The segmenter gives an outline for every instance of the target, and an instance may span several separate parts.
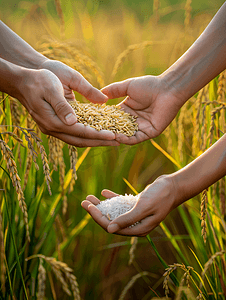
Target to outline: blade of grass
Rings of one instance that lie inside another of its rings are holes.
[[[170,161],[180,169],[181,168],[183,167],[169,154],[153,140],[152,139],[150,140],[154,147],[155,147],[165,155]]]
[[[197,256],[193,250],[189,247],[189,248],[197,261],[202,271],[204,270],[204,269]],[[205,276],[207,280],[207,281],[209,284],[209,285],[211,288],[213,292],[215,299],[217,299],[216,296],[216,292],[215,292],[213,287],[208,276],[207,276],[205,272]]]
[[[174,238],[174,237],[170,232],[166,225],[165,225],[163,221],[162,223],[161,221],[160,226],[166,235],[169,239],[171,243],[175,249],[178,253],[185,263],[187,265],[189,264],[186,258],[182,252],[175,239]]]
[[[60,245],[60,249],[61,251],[65,250],[65,249],[71,242],[82,230],[88,223],[91,217],[88,213],[74,228],[70,233],[69,237],[63,242]]]
[[[166,263],[159,253],[155,245],[149,235],[146,236],[146,237],[148,241],[152,247],[156,254],[158,258],[162,264],[165,269],[169,268],[168,264]],[[176,286],[179,286],[178,280],[177,280],[176,276],[172,273],[171,272],[170,277]]]
[[[10,217],[8,207],[8,205],[4,194],[5,205],[7,213],[9,228],[11,235],[14,249],[15,253],[16,260],[17,262],[17,268],[19,272],[22,284],[23,289],[24,291],[24,293],[26,300],[28,300],[28,297],[25,285],[25,282],[23,276],[22,269],[21,269],[19,257],[17,249],[15,240],[11,226]]]
[[[138,195],[138,193],[134,187],[128,182],[129,181],[124,178],[123,179],[124,181],[135,194]]]

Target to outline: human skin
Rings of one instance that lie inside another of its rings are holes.
[[[78,72],[66,65],[58,61],[51,60],[40,54],[9,28],[4,23],[0,21],[0,90],[18,99],[21,103],[28,111],[36,122],[43,133],[57,137],[65,142],[79,147],[96,146],[116,146],[120,144],[115,141],[115,134],[107,130],[98,131],[82,124],[77,123],[76,114],[67,101],[75,99],[73,91],[77,91],[93,103],[105,103],[109,98],[95,88]]]
[[[226,135],[225,135],[199,157],[182,169],[172,174],[160,176],[151,184],[146,187],[140,194],[139,200],[132,210],[110,222],[95,206],[101,201],[91,194],[82,202],[82,206],[103,229],[110,233],[114,233],[122,235],[135,236],[145,236],[163,221],[168,214],[175,208],[183,203],[187,200],[197,195],[224,176],[226,175]],[[107,198],[111,198],[118,195],[108,190],[103,190],[102,195]],[[142,222],[133,227],[129,228],[128,227],[137,222]]]
[[[134,136],[130,137],[120,134],[116,134],[116,140],[121,143],[133,145],[158,136],[170,124],[186,101],[226,68],[226,2],[222,6],[204,31],[188,50],[171,66],[163,73],[158,76],[145,76],[132,78],[111,84],[101,90],[109,99],[123,97],[127,96],[119,105],[126,111],[138,117],[137,122],[139,126],[139,130]]]
[[[137,121],[139,125],[139,131],[132,137],[126,137],[122,135],[116,135],[116,140],[122,143],[133,145],[159,135],[170,123],[174,118],[179,110],[188,99],[226,68],[226,2],[220,9],[202,34],[188,50],[172,66],[159,76],[146,76],[128,79],[122,82],[114,83],[101,90],[110,98],[128,96],[120,105],[128,112],[134,115],[138,116]],[[108,232],[124,235],[135,236],[145,236],[152,230],[175,208],[187,200],[198,194],[221,178],[226,175],[225,158],[226,160],[226,137],[225,135],[220,139],[203,154],[188,165],[177,172],[169,175],[164,175],[159,178],[141,192],[139,200],[135,207],[129,212],[119,217],[111,222],[101,214],[101,212],[94,206],[99,203],[99,199],[92,195],[87,196],[86,200],[82,202],[82,207],[87,210],[96,222]],[[109,190],[103,190],[102,195],[107,198],[117,195]],[[131,228],[127,227],[139,221],[141,223]]]

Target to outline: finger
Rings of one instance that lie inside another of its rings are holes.
[[[127,96],[127,92],[129,85],[134,79],[131,78],[120,82],[113,83],[101,89],[101,93],[102,92],[106,95],[107,95],[109,99],[112,99]]]
[[[131,227],[128,227],[118,231],[114,233],[118,235],[133,236],[145,236],[148,234],[155,228],[159,225],[159,223],[156,216],[148,216],[139,223]]]
[[[72,79],[70,83],[70,88],[76,91],[82,95],[87,99],[94,103],[105,103],[108,99],[109,98],[105,95],[99,90],[91,85],[79,72],[75,71]]]
[[[107,230],[107,228],[110,222],[104,215],[103,216],[101,212],[95,205],[91,204],[88,207],[88,211],[96,223],[97,223],[106,230]]]
[[[101,195],[105,197],[106,198],[110,198],[118,196],[120,194],[117,194],[109,190],[105,189],[103,191],[102,189]]]
[[[125,228],[135,224],[135,223],[140,221],[144,219],[144,218],[148,216],[148,214],[147,210],[137,208],[137,204],[133,209],[126,213],[118,217],[110,223],[107,229],[109,233],[113,233]]]
[[[96,205],[100,204],[101,202],[98,198],[93,195],[89,195],[86,197],[86,201],[87,200],[93,204]]]
[[[116,141],[114,140],[111,141],[105,140],[89,139],[77,137],[72,136],[67,134],[54,132],[50,134],[51,135],[65,142],[65,143],[79,147],[91,147],[110,146],[118,146],[121,144]]]
[[[93,204],[89,201],[85,200],[81,202],[81,206],[88,212],[90,212],[88,210],[88,206],[91,204]]]

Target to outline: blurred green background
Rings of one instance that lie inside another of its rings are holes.
[[[112,0],[107,1],[89,0],[85,1],[61,0],[62,17],[57,10],[56,1],[52,0],[21,1],[11,0],[0,0],[0,19],[29,43],[38,50],[46,37],[67,43],[73,42],[79,48],[98,65],[103,75],[104,84],[134,76],[141,76],[147,74],[158,75],[184,53],[204,29],[213,16],[224,2],[219,0],[213,1],[192,1],[191,19],[189,30],[185,33],[184,22],[186,1],[164,0],[159,1],[158,18],[154,14],[154,1]],[[56,223],[46,238],[39,252],[49,256],[53,256],[65,262],[73,269],[78,281],[81,293],[83,299],[117,299],[121,292],[132,276],[143,270],[147,270],[151,272],[150,282],[140,281],[138,285],[128,293],[128,299],[150,299],[157,294],[163,296],[162,281],[163,268],[152,249],[145,238],[138,240],[134,265],[128,266],[130,243],[130,238],[107,234],[91,219],[86,226],[86,212],[81,208],[80,203],[89,194],[93,194],[99,197],[102,189],[107,188],[121,194],[132,193],[131,189],[127,186],[123,178],[127,179],[138,192],[142,191],[146,186],[162,174],[173,172],[177,169],[163,154],[152,145],[149,140],[138,145],[132,146],[122,145],[116,148],[96,148],[91,149],[77,172],[78,179],[74,187],[74,191],[68,195],[68,210],[65,216],[59,212],[63,232],[61,236]],[[172,241],[159,226],[150,234],[163,258],[170,264],[178,260],[178,255],[174,249]],[[182,220],[176,209],[165,220],[166,226],[179,241],[181,249],[191,246],[190,238]],[[53,172],[52,197],[45,191],[37,224],[36,242],[39,243],[43,236],[39,236],[39,229],[44,227],[46,211],[51,205],[59,191],[59,172]],[[115,76],[112,78],[112,71],[119,55],[131,45],[147,41],[155,41],[157,45],[134,51],[129,54]],[[177,150],[170,154],[184,166],[194,158],[190,155],[189,147],[185,144],[184,149],[185,156],[181,162]],[[155,139],[165,150],[170,141],[162,135]],[[98,88],[102,88],[93,73],[89,81]],[[49,283],[46,291],[47,299],[55,299]],[[66,172],[69,168],[69,159],[66,146],[64,149]],[[69,299],[62,292],[61,287],[56,285],[56,290],[61,299]],[[39,185],[44,181],[42,172],[37,172],[35,176]],[[177,139],[177,127],[171,133],[173,138]],[[47,150],[47,138],[43,136],[44,144]],[[78,149],[79,158],[85,149]],[[115,99],[109,103],[117,103],[121,99]],[[26,192],[28,197],[31,193],[28,186]],[[197,265],[194,257],[190,260]],[[83,100],[78,94],[78,100]]]

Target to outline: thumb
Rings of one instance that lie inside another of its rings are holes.
[[[109,233],[113,233],[120,230],[128,227],[143,219],[143,215],[142,217],[135,206],[133,209],[126,213],[118,217],[114,220],[108,225],[107,230]]]
[[[129,85],[133,80],[132,78],[119,82],[113,83],[101,89],[101,92],[105,94],[110,99],[112,99],[127,96],[127,93]]]
[[[60,93],[53,93],[55,94],[51,96],[51,101],[50,103],[53,109],[61,121],[65,124],[70,126],[71,125],[75,124],[77,121],[76,113],[75,112],[71,106],[66,100],[64,97],[64,95]],[[49,100],[47,99],[46,99],[47,101]]]

